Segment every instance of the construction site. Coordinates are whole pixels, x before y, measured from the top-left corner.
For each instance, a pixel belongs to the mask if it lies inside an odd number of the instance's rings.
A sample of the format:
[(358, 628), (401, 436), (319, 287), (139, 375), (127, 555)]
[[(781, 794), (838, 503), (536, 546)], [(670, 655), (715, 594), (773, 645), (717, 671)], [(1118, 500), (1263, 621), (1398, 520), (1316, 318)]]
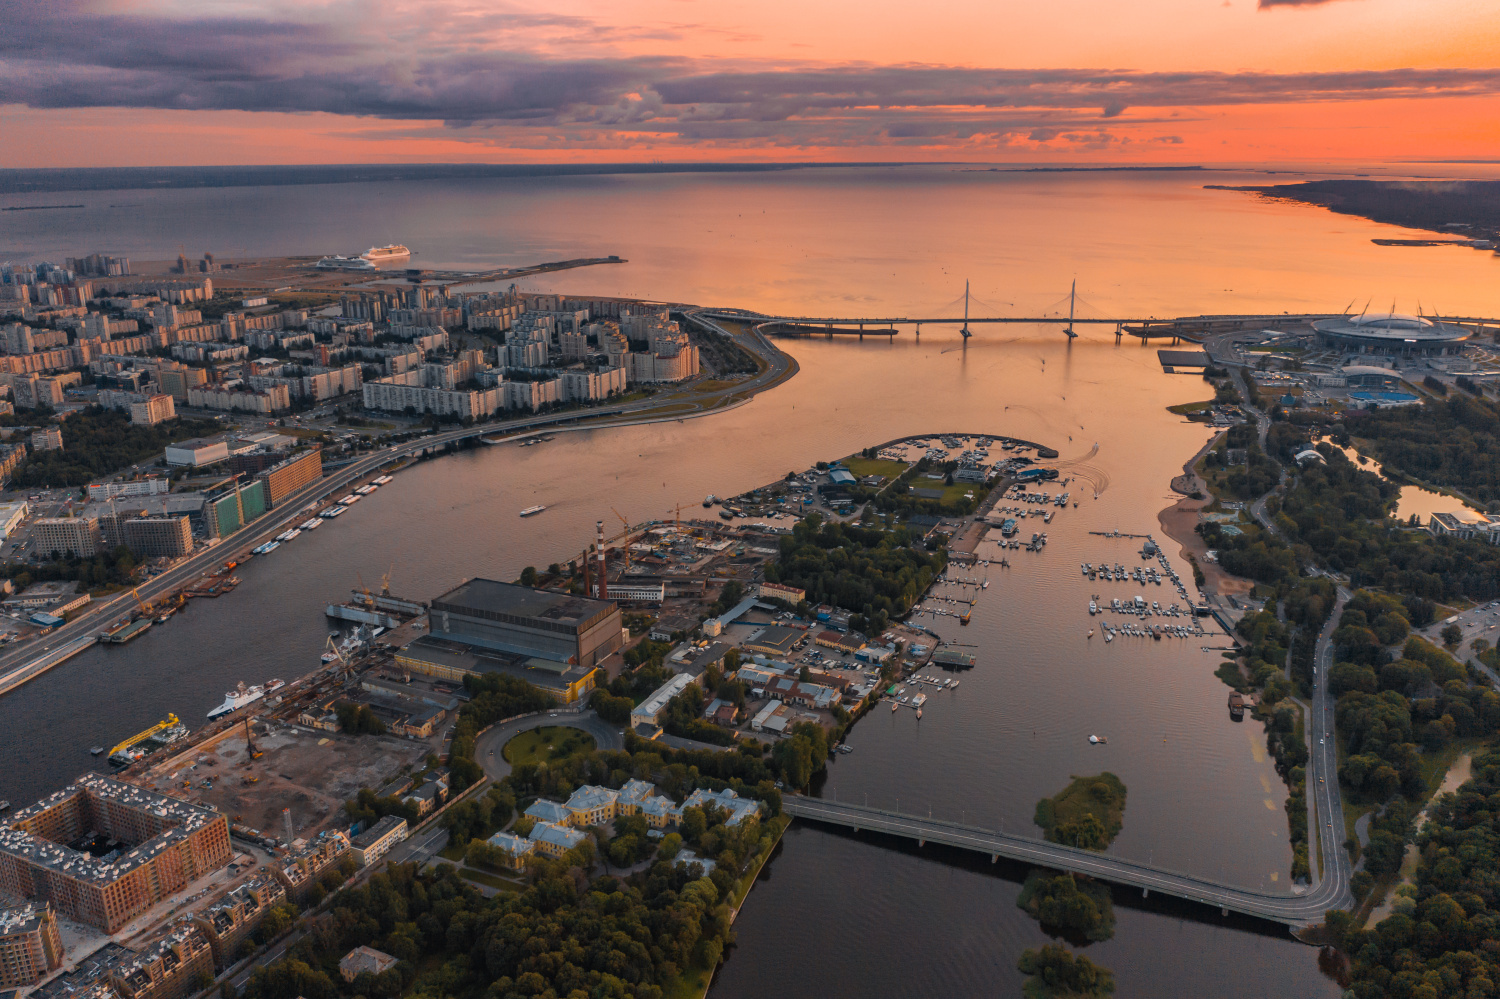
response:
[(427, 755), (442, 748), (425, 742), (380, 735), (352, 736), (313, 731), (275, 717), (276, 711), (233, 725), (219, 736), (171, 757), (131, 778), (140, 785), (207, 805), (228, 816), (235, 836), (254, 841), (307, 839), (336, 824), (341, 806), (365, 787), (376, 788), (413, 769), (422, 769)]

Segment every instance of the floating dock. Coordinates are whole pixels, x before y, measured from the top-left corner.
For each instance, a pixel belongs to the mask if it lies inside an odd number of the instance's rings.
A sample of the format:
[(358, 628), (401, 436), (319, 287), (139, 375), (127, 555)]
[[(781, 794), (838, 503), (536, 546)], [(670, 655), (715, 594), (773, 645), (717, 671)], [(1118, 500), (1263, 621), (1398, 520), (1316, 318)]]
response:
[(109, 630), (100, 636), (100, 641), (109, 644), (123, 644), (137, 637), (152, 626), (154, 622), (152, 618), (147, 616)]
[(0, 676), (0, 695), (5, 694), (31, 680), (95, 644), (99, 640), (94, 636), (86, 636), (67, 643), (15, 668)]

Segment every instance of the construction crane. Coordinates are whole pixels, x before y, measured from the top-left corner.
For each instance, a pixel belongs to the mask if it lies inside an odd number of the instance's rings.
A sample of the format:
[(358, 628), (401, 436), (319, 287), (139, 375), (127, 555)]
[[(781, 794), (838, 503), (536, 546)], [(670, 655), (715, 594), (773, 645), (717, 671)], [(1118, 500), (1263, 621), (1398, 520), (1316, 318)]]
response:
[(265, 753), (258, 749), (255, 745), (252, 738), (250, 726), (250, 718), (247, 716), (244, 720), (247, 752), (251, 760), (259, 760)]
[(111, 749), (108, 755), (111, 757), (159, 733), (174, 727), (180, 724), (179, 720), (175, 714), (169, 714), (166, 719), (147, 729), (123, 741)]
[(611, 506), (611, 510), (621, 522), (623, 526), (625, 557), (625, 562), (624, 571), (628, 573), (631, 568), (631, 560), (630, 541), (629, 536), (631, 527), (629, 521), (616, 509)]
[(390, 596), (390, 579), (394, 569), (394, 563), (392, 562), (386, 573), (381, 576), (381, 596)]
[(151, 607), (140, 598), (138, 588), (132, 588), (131, 593), (135, 599), (142, 613), (148, 617), (151, 613)]

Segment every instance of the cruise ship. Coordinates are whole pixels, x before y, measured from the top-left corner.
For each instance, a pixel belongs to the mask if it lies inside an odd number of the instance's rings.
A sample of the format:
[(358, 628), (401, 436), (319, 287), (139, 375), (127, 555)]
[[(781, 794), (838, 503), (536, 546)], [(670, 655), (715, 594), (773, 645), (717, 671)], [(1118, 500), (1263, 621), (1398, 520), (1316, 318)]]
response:
[(372, 247), (363, 254), (362, 258), (367, 261), (374, 262), (403, 260), (411, 257), (411, 252), (406, 246), (399, 244), (390, 244), (382, 247)]
[(273, 678), (264, 685), (247, 686), (242, 680), (235, 689), (226, 693), (225, 701), (219, 706), (209, 711), (206, 716), (211, 720), (227, 715), (259, 700), (285, 685), (283, 680)]
[(345, 257), (337, 255), (322, 257), (315, 266), (319, 269), (330, 270), (342, 270), (373, 271), (377, 269), (374, 263), (363, 257)]

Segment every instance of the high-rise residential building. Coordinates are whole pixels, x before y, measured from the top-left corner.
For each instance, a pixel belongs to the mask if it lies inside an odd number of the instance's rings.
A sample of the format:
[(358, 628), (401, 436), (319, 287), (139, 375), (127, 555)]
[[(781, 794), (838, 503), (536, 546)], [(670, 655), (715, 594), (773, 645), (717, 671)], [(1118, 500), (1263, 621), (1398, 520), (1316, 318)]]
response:
[[(21, 898), (50, 900), (64, 916), (115, 933), (136, 916), (190, 883), (227, 864), (231, 857), (228, 822), (219, 812), (95, 773), (84, 773), (74, 784), (8, 817), (0, 833), (0, 888)], [(93, 834), (125, 844), (125, 850), (110, 859), (97, 858), (66, 845), (82, 841)]]
[(185, 516), (157, 516), (153, 517), (139, 517), (126, 520), (123, 526), (123, 542), (136, 554), (146, 558), (162, 557), (175, 558), (186, 554), (192, 550), (192, 538), (189, 518)]
[(34, 431), (31, 435), (31, 444), (33, 451), (59, 450), (64, 448), (61, 426), (50, 425)]
[(131, 424), (151, 426), (175, 418), (175, 404), (172, 395), (157, 393), (130, 404)]
[(75, 556), (90, 557), (98, 553), (102, 541), (97, 519), (91, 516), (64, 518), (41, 518), (34, 522), (32, 534), (36, 552), (43, 555), (64, 554), (71, 552)]
[(0, 910), (0, 988), (22, 989), (30, 986), (62, 965), (63, 949), (55, 914), (49, 902), (40, 901)]

